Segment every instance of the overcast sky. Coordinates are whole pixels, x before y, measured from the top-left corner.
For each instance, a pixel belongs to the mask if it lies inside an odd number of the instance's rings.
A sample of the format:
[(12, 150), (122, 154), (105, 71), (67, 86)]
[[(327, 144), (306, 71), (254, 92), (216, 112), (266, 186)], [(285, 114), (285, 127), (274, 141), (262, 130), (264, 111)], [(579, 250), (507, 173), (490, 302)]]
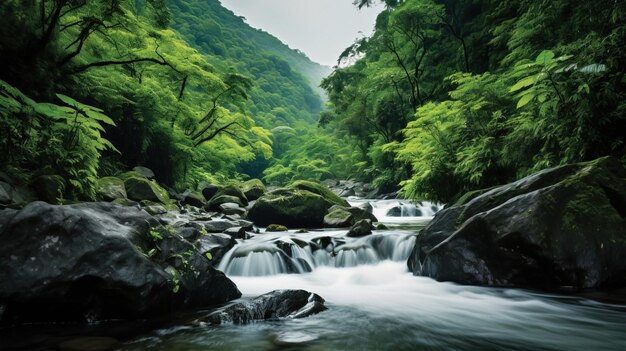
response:
[(252, 27), (260, 28), (272, 34), (291, 47), (305, 52), (313, 61), (330, 66), (335, 66), (338, 57), (344, 49), (352, 44), (356, 38), (361, 36), (360, 31), (369, 36), (373, 29), (377, 14), (382, 10), (382, 6), (359, 10), (352, 4), (354, 0), (220, 0), (224, 6), (230, 9), (238, 15), (244, 16)]

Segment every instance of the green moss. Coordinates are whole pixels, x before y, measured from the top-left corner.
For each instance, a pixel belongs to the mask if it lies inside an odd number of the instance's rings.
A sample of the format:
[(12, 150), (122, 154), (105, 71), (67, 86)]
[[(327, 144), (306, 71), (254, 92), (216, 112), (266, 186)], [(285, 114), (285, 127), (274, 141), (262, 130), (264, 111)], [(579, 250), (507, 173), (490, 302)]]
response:
[(241, 184), (241, 189), (245, 195), (249, 200), (255, 200), (257, 199), (267, 192), (267, 189), (260, 179), (251, 179)]
[(288, 228), (282, 225), (276, 224), (271, 224), (267, 226), (266, 231), (267, 232), (284, 232), (288, 231)]
[(274, 223), (280, 223), (292, 227), (322, 227), (324, 216), (333, 203), (319, 195), (305, 190), (288, 189), (282, 188), (266, 194), (257, 200), (255, 204), (248, 213), (248, 217), (258, 225), (262, 226)]
[(116, 199), (123, 199), (127, 197), (127, 195), (124, 183), (122, 179), (115, 177), (104, 177), (99, 179), (96, 183), (96, 196), (98, 200), (112, 201)]
[(211, 203), (215, 199), (222, 196), (229, 196), (236, 197), (240, 200), (235, 203), (241, 203), (244, 207), (248, 205), (248, 200), (241, 188), (238, 185), (232, 184), (218, 190), (215, 195), (211, 199)]
[(304, 190), (317, 194), (321, 196), (334, 204), (341, 206), (349, 207), (348, 202), (337, 195), (330, 190), (319, 183), (310, 181), (299, 180), (291, 184), (288, 188)]
[(138, 201), (147, 200), (161, 203), (166, 205), (171, 203), (168, 192), (155, 182), (143, 177), (132, 176), (128, 176), (124, 178), (124, 183), (128, 197), (133, 200)]

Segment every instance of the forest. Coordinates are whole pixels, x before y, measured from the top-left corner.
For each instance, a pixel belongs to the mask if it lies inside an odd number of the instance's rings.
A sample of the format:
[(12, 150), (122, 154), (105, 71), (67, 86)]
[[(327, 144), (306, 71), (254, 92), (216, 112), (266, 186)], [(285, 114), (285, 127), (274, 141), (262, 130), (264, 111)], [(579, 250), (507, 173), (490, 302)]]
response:
[[(247, 27), (243, 20), (214, 1), (83, 1), (63, 0), (27, 2), (9, 0), (0, 6), (6, 20), (0, 27), (2, 98), (2, 166), (27, 184), (40, 176), (58, 175), (67, 181), (61, 198), (93, 199), (93, 185), (98, 177), (112, 175), (138, 164), (155, 169), (159, 181), (181, 190), (204, 181), (224, 183), (231, 179), (263, 178), (269, 184), (283, 185), (294, 180), (354, 179), (373, 183), (381, 193), (399, 189), (404, 197), (449, 202), (468, 191), (493, 187), (549, 167), (611, 155), (624, 159), (624, 85), (625, 45), (624, 6), (612, 0), (594, 4), (586, 1), (385, 1), (386, 8), (378, 17), (373, 36), (360, 38), (342, 53), (333, 72), (285, 46), (269, 34)], [(373, 2), (360, 0), (355, 6), (369, 6)]]
[[(333, 68), (313, 61), (308, 48), (296, 49), (282, 42), (280, 31), (253, 28), (250, 21), (218, 0), (1, 0), (0, 25), (0, 350), (84, 351), (199, 350), (546, 350), (626, 350), (626, 8), (624, 0), (254, 0), (241, 4), (271, 17), (271, 21), (314, 19), (318, 25), (356, 32), (354, 41), (338, 53)], [(355, 19), (370, 12), (371, 33), (357, 32)], [(329, 12), (341, 13), (342, 23), (329, 23)], [(318, 35), (327, 45), (336, 38)]]

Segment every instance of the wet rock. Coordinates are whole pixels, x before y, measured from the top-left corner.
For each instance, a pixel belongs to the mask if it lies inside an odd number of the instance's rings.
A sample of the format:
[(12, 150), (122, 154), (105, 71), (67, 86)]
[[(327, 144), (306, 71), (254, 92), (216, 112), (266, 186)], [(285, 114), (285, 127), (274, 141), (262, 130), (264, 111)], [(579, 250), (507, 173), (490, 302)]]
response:
[(239, 223), (232, 221), (220, 219), (216, 219), (216, 220), (209, 221), (207, 222), (203, 222), (204, 227), (207, 232), (212, 233), (221, 233), (227, 230), (227, 229), (239, 226)]
[(99, 179), (96, 184), (96, 199), (103, 201), (113, 201), (116, 199), (123, 199), (127, 198), (127, 194), (123, 180), (116, 177), (104, 177)]
[(227, 215), (231, 215), (236, 214), (241, 216), (246, 214), (246, 210), (235, 203), (224, 203), (219, 205), (219, 211), (224, 214)]
[(511, 286), (554, 291), (610, 290), (626, 287), (626, 202), (626, 169), (614, 158), (603, 158), (591, 162), (567, 165), (541, 171), (513, 183), (493, 189), (438, 213), (433, 220), (419, 235), (408, 263), (410, 269), (417, 275), (428, 276), (441, 281), (451, 281), (463, 284), (498, 286)]
[[(156, 219), (138, 208), (121, 206), (111, 203), (90, 203), (61, 206), (50, 205), (43, 202), (33, 202), (20, 211), (10, 210), (0, 211), (0, 257), (4, 258), (0, 270), (0, 301), (6, 306), (0, 323), (7, 324), (34, 322), (82, 322), (106, 319), (132, 319), (163, 314), (184, 308), (215, 305), (229, 301), (240, 296), (236, 286), (220, 272), (211, 268), (209, 261), (190, 244), (159, 224)], [(184, 257), (186, 269), (172, 270), (168, 257), (174, 255)]]
[(382, 223), (378, 223), (376, 226), (376, 230), (387, 230), (389, 229), (386, 225)]
[(302, 290), (276, 290), (251, 300), (238, 303), (225, 307), (214, 312), (200, 321), (214, 324), (222, 324), (226, 323), (241, 324), (247, 324), (256, 321), (301, 318), (310, 316), (326, 310), (325, 301), (319, 295)]
[(371, 220), (367, 219), (363, 219), (355, 223), (350, 229), (346, 235), (349, 237), (358, 237), (368, 235), (372, 233), (372, 224)]
[(224, 231), (224, 234), (226, 234), (233, 238), (238, 239), (247, 239), (248, 237), (247, 233), (245, 228), (241, 227), (231, 227)]
[(212, 266), (216, 267), (227, 252), (235, 246), (236, 242), (234, 237), (226, 233), (222, 234), (218, 233), (219, 234), (213, 234), (203, 235), (199, 237), (196, 243), (197, 248), (206, 258), (209, 252), (211, 258), (209, 260)]

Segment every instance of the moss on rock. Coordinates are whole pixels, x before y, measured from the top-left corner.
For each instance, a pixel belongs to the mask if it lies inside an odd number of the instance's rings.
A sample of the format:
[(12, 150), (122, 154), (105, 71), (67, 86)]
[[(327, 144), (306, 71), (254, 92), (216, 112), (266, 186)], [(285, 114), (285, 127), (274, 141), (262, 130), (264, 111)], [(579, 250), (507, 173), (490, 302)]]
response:
[(323, 197), (315, 193), (309, 191), (290, 188), (281, 188), (266, 194), (259, 198), (249, 212), (248, 217), (256, 224), (260, 226), (264, 226), (275, 223), (280, 223), (289, 227), (322, 227), (324, 217), (328, 210), (334, 203)]
[(250, 201), (255, 200), (259, 198), (268, 191), (267, 189), (260, 179), (251, 179), (241, 184), (241, 189), (246, 197)]
[(337, 195), (327, 188), (321, 184), (316, 182), (302, 180), (298, 180), (291, 184), (288, 188), (304, 190), (317, 194), (336, 205), (347, 207), (350, 206), (348, 202)]
[(99, 179), (96, 184), (96, 196), (97, 200), (112, 201), (116, 199), (123, 199), (127, 198), (126, 188), (122, 179), (115, 177), (104, 177)]

